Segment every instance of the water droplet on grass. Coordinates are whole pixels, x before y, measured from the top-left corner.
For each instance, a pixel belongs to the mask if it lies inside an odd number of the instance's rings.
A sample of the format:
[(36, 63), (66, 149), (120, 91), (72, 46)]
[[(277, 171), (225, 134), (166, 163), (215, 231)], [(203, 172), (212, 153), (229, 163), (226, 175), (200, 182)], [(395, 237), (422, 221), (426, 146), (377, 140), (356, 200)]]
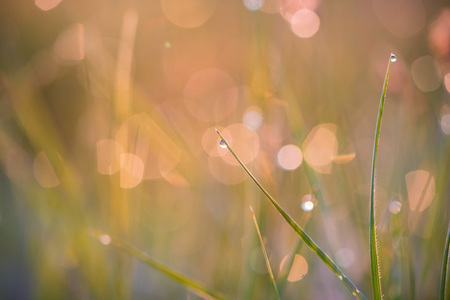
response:
[(220, 147), (224, 149), (228, 148), (227, 147), (227, 143), (224, 141), (226, 140), (220, 139), (219, 144)]
[(397, 58), (395, 54), (391, 53), (390, 61), (392, 62), (396, 62), (397, 60)]
[(343, 279), (342, 275), (340, 275), (337, 277), (341, 280), (343, 280)]

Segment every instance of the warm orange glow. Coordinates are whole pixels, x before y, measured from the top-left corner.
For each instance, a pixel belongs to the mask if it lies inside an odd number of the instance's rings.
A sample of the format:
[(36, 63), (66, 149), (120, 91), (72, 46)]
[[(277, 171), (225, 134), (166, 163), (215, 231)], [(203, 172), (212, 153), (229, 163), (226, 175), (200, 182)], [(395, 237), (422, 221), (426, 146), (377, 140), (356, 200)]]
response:
[(164, 15), (174, 24), (180, 27), (187, 28), (193, 28), (198, 27), (204, 24), (214, 14), (216, 6), (216, 0), (191, 0), (187, 1), (183, 0), (161, 0), (161, 5)]
[(35, 5), (42, 10), (47, 11), (52, 9), (56, 7), (62, 1), (60, 0), (35, 0)]
[(444, 77), (444, 85), (448, 93), (450, 93), (450, 73), (447, 73)]
[(440, 121), (441, 129), (445, 135), (450, 135), (450, 112), (449, 114), (445, 114), (442, 116)]
[(136, 186), (141, 182), (143, 178), (144, 166), (142, 159), (135, 155), (130, 153), (125, 153), (120, 156), (121, 169), (120, 170), (120, 187), (125, 188), (132, 188)]
[(431, 203), (434, 197), (435, 193), (435, 179), (433, 175), (429, 172), (424, 170), (416, 170), (410, 172), (405, 175), (405, 179), (407, 188), (409, 205), (412, 211), (422, 211), (428, 207)]
[(252, 130), (256, 130), (257, 129), (261, 126), (263, 121), (262, 112), (260, 108), (255, 106), (254, 106), (247, 108), (244, 114), (243, 119), (243, 124), (248, 128)]
[(301, 280), (308, 272), (308, 264), (306, 260), (303, 256), (296, 254), (295, 255), (295, 256), (293, 264), (288, 276), (288, 280), (289, 282), (293, 282)]
[(174, 169), (178, 163), (181, 155), (181, 151), (166, 134), (162, 128), (145, 113), (141, 113), (132, 116), (121, 126), (116, 135), (116, 139), (123, 147), (128, 152), (133, 153), (141, 159), (145, 166), (144, 174), (143, 175), (144, 179), (154, 179), (158, 178)]
[(426, 13), (425, 8), (420, 0), (373, 0), (373, 5), (376, 15), (381, 23), (389, 32), (398, 37), (405, 38), (410, 37), (418, 33), (422, 29), (424, 28), (426, 20)]
[(323, 173), (331, 173), (331, 163), (337, 154), (338, 146), (338, 142), (335, 134), (336, 128), (336, 124), (322, 124), (313, 128), (303, 143), (303, 152), (305, 161), (314, 169), (318, 172)]
[[(244, 181), (249, 176), (242, 169), (240, 166), (235, 165), (231, 165), (226, 162), (220, 158), (209, 156), (208, 159), (208, 164), (210, 172), (216, 180), (224, 184), (228, 185), (232, 185), (240, 183)], [(225, 149), (221, 149), (224, 151), (229, 151)]]
[[(221, 133), (231, 146), (234, 150), (239, 156), (243, 163), (248, 163), (254, 159), (258, 153), (260, 145), (259, 137), (254, 131), (249, 129), (240, 123), (236, 123), (229, 126), (224, 129)], [(235, 158), (231, 155), (227, 149), (221, 149), (220, 153), (223, 153), (222, 158), (228, 163), (232, 165), (239, 165)], [(217, 139), (217, 143), (219, 143), (219, 139)]]
[(272, 0), (273, 4), (272, 3), (273, 6), (277, 5), (278, 6), (278, 10), (282, 16), (286, 21), (290, 22), (293, 15), (298, 11), (302, 9), (308, 9), (314, 11), (316, 10), (318, 6), (320, 1), (318, 0), (293, 0), (295, 1), (287, 0)]
[(430, 45), (433, 51), (437, 57), (446, 59), (450, 50), (450, 41), (448, 37), (450, 34), (450, 9), (447, 8), (442, 10), (442, 12), (437, 19), (433, 23), (430, 27), (429, 39)]
[(311, 37), (316, 34), (319, 29), (320, 23), (320, 19), (318, 15), (313, 11), (309, 9), (301, 9), (294, 14), (290, 20), (292, 30), (298, 37), (303, 38), (307, 38)]
[(208, 155), (215, 156), (220, 156), (224, 155), (223, 149), (219, 147), (219, 138), (217, 133), (216, 130), (217, 128), (221, 133), (224, 129), (220, 127), (210, 127), (203, 133), (202, 140), (202, 145), (203, 149)]
[(277, 162), (279, 166), (283, 169), (288, 170), (294, 170), (298, 168), (301, 164), (303, 159), (303, 155), (299, 147), (295, 145), (285, 145), (278, 151), (277, 158)]
[(120, 168), (120, 157), (124, 151), (122, 146), (118, 142), (108, 139), (104, 139), (106, 140), (101, 140), (96, 143), (97, 153), (97, 158), (98, 172), (101, 174), (110, 175), (116, 173)]
[(351, 153), (349, 154), (345, 154), (339, 155), (333, 158), (333, 162), (337, 163), (338, 164), (346, 164), (350, 162), (356, 157), (356, 153)]
[(40, 185), (45, 188), (49, 188), (58, 186), (61, 183), (54, 169), (45, 152), (40, 152), (34, 157), (33, 168), (34, 176)]
[(412, 77), (415, 83), (420, 90), (424, 92), (428, 92), (436, 90), (441, 84), (442, 77), (439, 65), (432, 57), (427, 55), (418, 58), (412, 63), (411, 68)]
[(182, 187), (186, 187), (190, 186), (189, 182), (186, 179), (186, 178), (181, 175), (178, 171), (174, 170), (171, 171), (171, 172), (164, 174), (163, 173), (163, 177), (166, 181), (175, 186)]
[(194, 74), (187, 83), (184, 90), (185, 103), (188, 110), (192, 115), (202, 121), (209, 122), (217, 122), (222, 120), (225, 118), (235, 109), (238, 96), (238, 90), (231, 76), (219, 69), (204, 69)]
[(84, 29), (84, 25), (79, 23), (75, 23), (64, 30), (58, 37), (54, 45), (54, 51), (57, 57), (65, 64), (72, 64), (84, 59), (85, 55), (85, 44)]

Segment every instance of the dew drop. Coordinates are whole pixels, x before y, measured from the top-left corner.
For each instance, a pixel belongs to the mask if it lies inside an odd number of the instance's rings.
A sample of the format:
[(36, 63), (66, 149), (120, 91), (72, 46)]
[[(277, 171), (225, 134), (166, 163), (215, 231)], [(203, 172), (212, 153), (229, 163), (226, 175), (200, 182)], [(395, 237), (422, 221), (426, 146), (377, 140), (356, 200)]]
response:
[(341, 280), (343, 280), (343, 279), (342, 275), (340, 275), (337, 277)]
[(390, 60), (392, 62), (396, 62), (397, 60), (397, 58), (395, 54), (391, 53)]
[(225, 141), (226, 140), (220, 139), (219, 144), (220, 147), (224, 149), (228, 148), (227, 147), (227, 145)]

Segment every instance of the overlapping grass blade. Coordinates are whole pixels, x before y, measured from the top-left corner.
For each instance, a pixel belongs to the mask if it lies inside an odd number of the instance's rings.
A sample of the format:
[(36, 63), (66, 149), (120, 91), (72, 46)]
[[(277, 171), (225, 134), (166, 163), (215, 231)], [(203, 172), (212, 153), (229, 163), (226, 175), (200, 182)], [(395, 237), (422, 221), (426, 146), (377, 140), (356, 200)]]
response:
[(210, 298), (217, 299), (224, 299), (224, 296), (217, 292), (211, 290), (203, 284), (191, 278), (176, 271), (164, 264), (150, 257), (147, 253), (117, 238), (110, 236), (103, 232), (99, 230), (92, 230), (90, 233), (92, 236), (101, 240), (102, 237), (106, 237), (110, 241), (110, 245), (111, 245), (127, 253), (133, 257), (143, 262), (152, 267), (176, 281), (186, 287), (202, 295), (206, 295)]
[(370, 220), (369, 224), (370, 230), (369, 236), (370, 242), (370, 249), (371, 271), (372, 283), (374, 299), (378, 300), (382, 298), (381, 281), (381, 277), (379, 265), (378, 247), (376, 231), (375, 208), (376, 210), (375, 201), (375, 173), (379, 141), (382, 117), (386, 94), (388, 80), (391, 62), (396, 60), (395, 55), (391, 53), (389, 59), (381, 96), (378, 114), (374, 141), (373, 156), (371, 175), (370, 194)]
[(260, 242), (262, 250), (265, 260), (266, 264), (274, 289), (276, 296), (277, 299), (280, 299), (279, 291), (278, 290), (270, 264), (267, 254), (264, 244), (255, 215), (253, 210), (251, 206), (250, 207), (250, 208), (255, 226)]
[(249, 170), (245, 165), (239, 158), (223, 136), (220, 133), (216, 128), (216, 130), (221, 139), (221, 145), (225, 144), (230, 152), (250, 177), (256, 184), (282, 216), (286, 221), (294, 230), (305, 243), (333, 272), (344, 284), (347, 288), (354, 295), (356, 299), (367, 299), (364, 295), (353, 283), (341, 270), (333, 260), (319, 247), (299, 225), (292, 219), (278, 203), (265, 189), (258, 181)]
[(440, 289), (440, 300), (449, 299), (445, 297), (447, 293), (447, 282), (448, 262), (449, 253), (450, 237), (450, 224), (449, 224), (446, 241), (445, 246), (443, 261), (441, 278)]

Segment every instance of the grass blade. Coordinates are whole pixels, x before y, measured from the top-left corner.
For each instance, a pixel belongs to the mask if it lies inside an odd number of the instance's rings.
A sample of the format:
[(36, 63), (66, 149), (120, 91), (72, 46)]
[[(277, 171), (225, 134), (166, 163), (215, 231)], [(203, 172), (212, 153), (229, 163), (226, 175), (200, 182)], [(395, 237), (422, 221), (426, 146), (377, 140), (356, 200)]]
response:
[(439, 299), (443, 300), (449, 298), (445, 298), (447, 292), (446, 288), (448, 267), (449, 249), (450, 241), (450, 222), (449, 224), (445, 247), (443, 260), (442, 271), (440, 287), (440, 297)]
[(375, 173), (378, 149), (379, 139), (384, 105), (391, 62), (397, 61), (395, 55), (391, 53), (388, 64), (383, 87), (380, 102), (377, 120), (374, 145), (372, 168), (371, 173), (370, 196), (370, 220), (369, 224), (370, 230), (369, 236), (370, 242), (370, 249), (371, 271), (373, 294), (375, 300), (382, 299), (381, 281), (381, 277), (379, 265), (378, 247), (376, 231), (375, 208), (376, 210), (375, 201)]
[(254, 212), (251, 206), (250, 207), (250, 208), (255, 226), (261, 245), (262, 250), (265, 260), (268, 271), (271, 278), (272, 284), (273, 285), (277, 300), (278, 299), (280, 299), (279, 291), (278, 290), (274, 277), (269, 261), (265, 248), (264, 244), (259, 228)]
[(292, 219), (278, 203), (265, 189), (258, 181), (249, 170), (245, 165), (239, 158), (234, 151), (220, 133), (216, 128), (216, 130), (221, 139), (220, 141), (221, 145), (225, 145), (234, 157), (269, 200), (287, 222), (311, 250), (323, 261), (344, 284), (350, 292), (354, 295), (356, 299), (367, 299), (361, 292), (345, 274), (341, 270), (333, 260), (319, 247), (299, 225)]
[[(92, 230), (91, 233), (92, 236), (98, 239), (105, 244), (110, 244), (115, 247), (127, 253), (133, 257), (143, 262), (152, 267), (176, 281), (186, 287), (202, 295), (207, 295), (207, 298), (220, 299), (224, 299), (224, 297), (216, 292), (211, 290), (201, 283), (182, 274), (176, 271), (162, 263), (150, 257), (147, 253), (117, 238), (112, 237), (99, 230)], [(107, 242), (103, 241), (107, 240)]]

